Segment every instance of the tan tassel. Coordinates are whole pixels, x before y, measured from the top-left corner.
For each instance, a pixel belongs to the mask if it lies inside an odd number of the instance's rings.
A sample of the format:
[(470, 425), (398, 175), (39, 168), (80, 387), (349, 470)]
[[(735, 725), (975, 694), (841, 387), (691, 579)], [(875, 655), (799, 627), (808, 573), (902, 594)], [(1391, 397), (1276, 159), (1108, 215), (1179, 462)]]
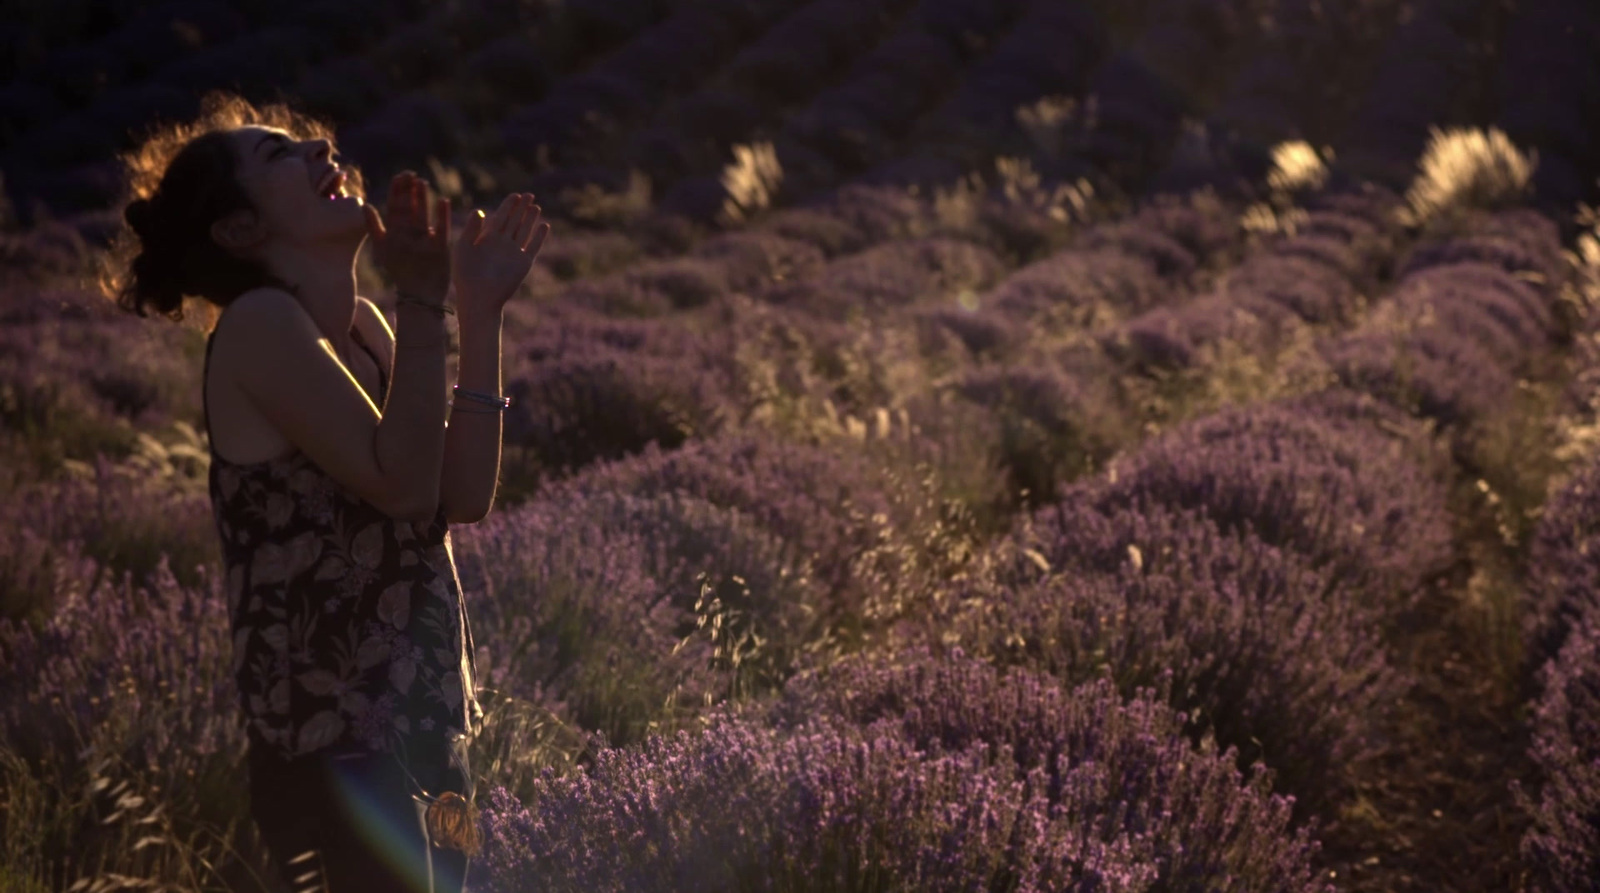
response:
[(426, 822), (430, 838), (439, 846), (464, 852), (470, 856), (476, 856), (481, 848), (481, 838), (478, 826), (478, 810), (476, 806), (458, 793), (446, 791), (429, 804), (426, 813)]

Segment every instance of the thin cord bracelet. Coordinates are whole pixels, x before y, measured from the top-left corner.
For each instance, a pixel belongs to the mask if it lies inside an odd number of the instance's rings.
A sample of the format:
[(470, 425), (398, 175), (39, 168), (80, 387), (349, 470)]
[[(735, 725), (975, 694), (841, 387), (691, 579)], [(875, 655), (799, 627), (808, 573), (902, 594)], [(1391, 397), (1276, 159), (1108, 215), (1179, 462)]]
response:
[(404, 296), (398, 296), (396, 302), (397, 306), (403, 304), (410, 304), (420, 306), (442, 314), (446, 314), (455, 315), (454, 309), (445, 304), (426, 301), (421, 299)]

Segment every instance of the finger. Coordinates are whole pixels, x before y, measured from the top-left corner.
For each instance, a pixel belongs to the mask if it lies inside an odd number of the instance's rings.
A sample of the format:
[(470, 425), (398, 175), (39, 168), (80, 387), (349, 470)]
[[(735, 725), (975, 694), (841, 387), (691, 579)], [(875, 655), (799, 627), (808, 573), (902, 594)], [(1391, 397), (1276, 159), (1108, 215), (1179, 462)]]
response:
[(483, 210), (479, 209), (472, 212), (469, 216), (460, 240), (467, 245), (475, 245), (482, 234), (486, 218), (485, 218)]
[(524, 216), (521, 224), (517, 230), (513, 240), (522, 250), (526, 250), (538, 225), (542, 212), (541, 207), (535, 204), (531, 204), (528, 211)]
[(430, 211), (430, 198), (428, 184), (424, 179), (418, 177), (414, 180), (413, 197), (420, 224), (420, 232), (431, 233), (434, 227), (434, 222), (431, 218)]
[(409, 220), (408, 208), (409, 200), (409, 188), (408, 171), (397, 174), (392, 180), (386, 201), (386, 210), (391, 220), (402, 224)]
[(534, 206), (529, 195), (524, 195), (513, 225), (508, 232), (509, 239), (515, 244), (519, 246), (524, 242), (531, 231), (530, 221), (534, 214)]
[(549, 233), (552, 227), (547, 223), (542, 223), (535, 230), (531, 249), (528, 252), (531, 257), (536, 257), (544, 244)]
[(495, 217), (490, 226), (490, 232), (496, 235), (504, 235), (510, 232), (519, 210), (520, 195), (513, 193), (505, 198), (496, 212)]
[(438, 198), (437, 208), (438, 220), (438, 240), (441, 246), (448, 247), (451, 228), (451, 200), (444, 195)]

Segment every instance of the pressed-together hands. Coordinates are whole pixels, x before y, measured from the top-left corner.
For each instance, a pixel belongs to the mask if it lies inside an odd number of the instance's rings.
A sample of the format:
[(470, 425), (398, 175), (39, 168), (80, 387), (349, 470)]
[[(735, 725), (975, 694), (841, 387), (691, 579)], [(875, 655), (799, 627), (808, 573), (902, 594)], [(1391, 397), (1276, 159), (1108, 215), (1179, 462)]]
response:
[(430, 221), (428, 185), (409, 170), (395, 176), (388, 194), (386, 212), (388, 223), (373, 204), (363, 206), (369, 237), (373, 240), (374, 259), (394, 284), (398, 292), (430, 301), (442, 303), (451, 281), (449, 246), (450, 218), (450, 201), (444, 196), (437, 200), (437, 227)]
[(470, 219), (452, 248), (450, 241), (450, 200), (442, 196), (432, 202), (428, 184), (408, 170), (393, 178), (386, 206), (387, 225), (373, 204), (364, 205), (368, 233), (374, 244), (374, 258), (400, 292), (426, 300), (442, 302), (450, 284), (455, 284), (457, 313), (465, 318), (497, 318), (529, 271), (550, 230), (550, 224), (540, 222), (541, 210), (531, 194), (517, 193), (507, 196), (490, 216), (478, 211)]

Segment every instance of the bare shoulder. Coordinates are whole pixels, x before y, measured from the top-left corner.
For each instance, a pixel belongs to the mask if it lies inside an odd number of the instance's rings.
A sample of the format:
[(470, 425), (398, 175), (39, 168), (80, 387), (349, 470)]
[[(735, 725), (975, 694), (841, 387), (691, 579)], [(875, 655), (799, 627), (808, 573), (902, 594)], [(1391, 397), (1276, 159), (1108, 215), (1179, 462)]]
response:
[(282, 289), (268, 286), (251, 289), (239, 295), (224, 309), (215, 326), (215, 339), (228, 345), (225, 352), (232, 356), (287, 332), (314, 330), (315, 324), (295, 297)]
[(287, 291), (273, 286), (262, 286), (245, 291), (232, 301), (225, 309), (223, 318), (245, 316), (254, 321), (263, 321), (263, 315), (277, 316), (295, 310), (305, 313), (297, 299)]

